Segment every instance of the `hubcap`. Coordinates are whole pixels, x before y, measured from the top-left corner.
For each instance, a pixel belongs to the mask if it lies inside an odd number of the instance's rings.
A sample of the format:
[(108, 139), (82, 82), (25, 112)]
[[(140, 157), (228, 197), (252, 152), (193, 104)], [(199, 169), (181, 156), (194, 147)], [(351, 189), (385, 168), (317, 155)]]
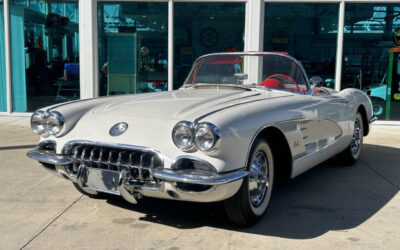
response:
[(351, 150), (353, 155), (356, 155), (360, 148), (361, 144), (361, 139), (360, 130), (361, 130), (359, 121), (356, 119), (354, 123), (353, 137), (352, 139), (351, 146)]
[(268, 160), (264, 152), (260, 151), (256, 153), (256, 154), (252, 161), (249, 176), (249, 188), (250, 200), (253, 206), (256, 207), (260, 206), (264, 199), (267, 190), (269, 186)]

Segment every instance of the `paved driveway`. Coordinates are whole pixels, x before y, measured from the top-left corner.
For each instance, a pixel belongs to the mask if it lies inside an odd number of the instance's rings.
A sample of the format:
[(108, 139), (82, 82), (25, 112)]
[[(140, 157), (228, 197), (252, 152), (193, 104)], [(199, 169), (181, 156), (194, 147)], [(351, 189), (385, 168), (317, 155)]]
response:
[(43, 249), (176, 249), (248, 249), (252, 248), (265, 249), (355, 249), (375, 248), (386, 249), (400, 249), (400, 126), (373, 126), (370, 136), (366, 137), (361, 159), (357, 164), (351, 167), (338, 166), (335, 162), (328, 162), (281, 186), (275, 193), (269, 210), (260, 223), (250, 228), (239, 228), (231, 226), (224, 214), (221, 204), (199, 204), (146, 198), (137, 205), (132, 205), (117, 197), (108, 196), (103, 199), (91, 199), (82, 195), (75, 190), (71, 183), (49, 173), (37, 163), (25, 157), (26, 152), (36, 143), (37, 137), (30, 132), (26, 119), (18, 119), (8, 122), (0, 119), (0, 207), (0, 249), (16, 249), (20, 248)]

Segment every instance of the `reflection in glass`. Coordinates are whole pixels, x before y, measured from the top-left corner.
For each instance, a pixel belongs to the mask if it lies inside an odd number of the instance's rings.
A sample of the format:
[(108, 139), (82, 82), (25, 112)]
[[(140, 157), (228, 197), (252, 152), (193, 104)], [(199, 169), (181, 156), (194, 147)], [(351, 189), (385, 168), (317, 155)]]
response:
[(57, 4), (52, 1), (10, 0), (11, 56), (13, 111), (20, 112), (33, 111), (41, 107), (50, 105), (56, 103), (80, 98), (79, 97), (79, 43), (78, 10), (78, 1), (57, 1)]
[(6, 89), (5, 62), (5, 50), (4, 43), (5, 45), (4, 34), (4, 14), (3, 9), (4, 9), (3, 5), (3, 1), (0, 0), (0, 112), (4, 112), (7, 111)]
[(174, 40), (175, 52), (174, 59), (174, 89), (179, 88), (183, 83), (189, 71), (194, 60), (198, 57), (207, 53), (222, 52), (232, 52), (243, 51), (244, 45), (245, 3), (182, 3), (178, 2), (174, 4)]
[(153, 92), (167, 90), (168, 74), (167, 63), (168, 53), (168, 3), (136, 2), (98, 2), (98, 29), (99, 37), (98, 41), (99, 57), (99, 95), (103, 96), (107, 95), (135, 93)]
[[(400, 120), (400, 89), (398, 84), (400, 72), (397, 72), (397, 65), (398, 52), (392, 53), (392, 59), (390, 55), (390, 50), (399, 50), (393, 39), (395, 30), (400, 27), (400, 5), (388, 4), (379, 4), (346, 4), (345, 17), (342, 80), (342, 88), (358, 88), (363, 90), (370, 95), (373, 105), (374, 114), (380, 119)], [(387, 98), (388, 84), (391, 89), (391, 97)], [(399, 101), (395, 97), (397, 92), (399, 95)]]
[[(243, 85), (249, 87), (264, 87), (283, 90), (306, 92), (308, 89), (305, 79), (298, 66), (293, 60), (283, 55), (278, 54), (252, 55), (243, 55), (235, 53), (231, 54), (226, 54), (222, 53), (203, 57), (197, 60), (191, 72), (185, 82), (185, 84), (198, 84), (202, 85), (206, 84), (219, 85)], [(251, 71), (252, 68), (258, 68), (263, 69), (255, 77)]]
[(290, 55), (301, 61), (309, 76), (320, 76), (324, 81), (324, 86), (334, 88), (335, 82), (336, 49), (337, 45), (338, 13), (338, 4), (332, 4), (290, 3), (286, 4), (280, 3), (266, 3), (265, 8), (265, 14), (264, 51), (275, 51), (286, 52)]

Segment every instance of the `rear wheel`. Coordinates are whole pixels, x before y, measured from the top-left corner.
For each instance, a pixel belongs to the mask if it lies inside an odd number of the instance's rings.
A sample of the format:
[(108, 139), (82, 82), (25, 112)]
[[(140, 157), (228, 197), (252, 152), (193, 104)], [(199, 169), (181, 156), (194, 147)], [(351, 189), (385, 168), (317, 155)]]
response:
[(228, 199), (224, 202), (226, 212), (229, 219), (234, 223), (243, 226), (250, 226), (257, 222), (263, 215), (267, 209), (271, 198), (274, 179), (274, 164), (272, 151), (267, 141), (262, 139), (257, 139), (255, 142), (251, 152), (247, 166), (247, 170), (249, 171), (249, 175), (243, 179), (242, 185), (238, 192), (232, 197)]
[(337, 156), (341, 162), (345, 165), (351, 165), (353, 164), (359, 159), (361, 152), (363, 141), (364, 130), (363, 125), (363, 120), (361, 115), (358, 111), (357, 113), (354, 122), (353, 134), (351, 142), (347, 148)]

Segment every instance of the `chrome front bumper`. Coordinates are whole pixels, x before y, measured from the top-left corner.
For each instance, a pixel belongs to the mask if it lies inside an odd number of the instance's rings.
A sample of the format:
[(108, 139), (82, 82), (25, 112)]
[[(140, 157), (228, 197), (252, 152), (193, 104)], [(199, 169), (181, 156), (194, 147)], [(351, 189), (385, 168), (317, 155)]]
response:
[[(130, 176), (130, 171), (124, 169), (118, 172), (105, 170), (95, 170), (101, 173), (102, 177), (97, 181), (105, 183), (95, 183), (95, 185), (87, 185), (89, 175), (93, 174), (93, 169), (81, 164), (76, 174), (68, 170), (67, 166), (75, 161), (72, 157), (65, 155), (58, 155), (53, 152), (39, 149), (33, 149), (27, 153), (27, 156), (38, 161), (51, 170), (59, 175), (76, 183), (88, 192), (92, 191), (109, 193), (122, 196), (125, 199), (132, 203), (136, 203), (135, 197), (145, 196), (189, 201), (200, 202), (211, 202), (223, 200), (232, 196), (237, 192), (241, 185), (242, 179), (248, 175), (247, 171), (241, 170), (223, 174), (211, 173), (201, 175), (197, 172), (190, 169), (168, 169), (159, 167), (152, 170), (152, 175), (158, 182), (140, 183), (132, 183)], [(109, 186), (109, 182), (115, 182), (116, 189), (97, 188)], [(194, 188), (202, 186), (201, 190)]]

